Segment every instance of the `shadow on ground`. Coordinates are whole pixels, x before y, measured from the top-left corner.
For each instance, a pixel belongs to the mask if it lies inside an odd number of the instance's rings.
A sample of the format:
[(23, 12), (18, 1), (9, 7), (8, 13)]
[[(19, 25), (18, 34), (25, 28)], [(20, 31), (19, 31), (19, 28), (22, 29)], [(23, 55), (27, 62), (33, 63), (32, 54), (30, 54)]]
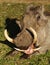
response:
[[(7, 53), (6, 53), (5, 57), (9, 55), (13, 56), (15, 53), (18, 54), (17, 53), (17, 51), (16, 51), (15, 50), (14, 47), (16, 47), (16, 45), (9, 42), (7, 40), (3, 41), (0, 40), (0, 43), (4, 44), (12, 48), (12, 50)], [(20, 59), (26, 58), (24, 59), (26, 59), (30, 56), (23, 53), (20, 57)], [(14, 54), (13, 52), (14, 52), (15, 51), (15, 52)]]
[(21, 32), (21, 30), (18, 24), (17, 23), (18, 19), (16, 18), (6, 18), (5, 23), (6, 21), (5, 25), (6, 23), (6, 27), (5, 27), (8, 31), (10, 37), (14, 38), (18, 35), (17, 34)]

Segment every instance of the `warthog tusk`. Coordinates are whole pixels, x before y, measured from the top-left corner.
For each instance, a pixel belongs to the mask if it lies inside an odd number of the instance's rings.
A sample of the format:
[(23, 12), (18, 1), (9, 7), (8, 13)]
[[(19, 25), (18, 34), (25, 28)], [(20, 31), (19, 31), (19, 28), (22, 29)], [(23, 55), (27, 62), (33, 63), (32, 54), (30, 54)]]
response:
[(28, 29), (33, 33), (34, 37), (33, 42), (34, 44), (37, 40), (37, 34), (35, 30), (31, 27)]
[[(26, 53), (24, 52), (28, 50), (22, 50), (18, 48), (13, 48), (18, 51)], [(33, 52), (32, 53), (36, 51), (40, 51), (38, 50), (42, 47), (37, 48), (32, 50)]]
[(13, 39), (8, 36), (7, 29), (5, 29), (4, 32), (5, 37), (9, 42), (13, 43)]
[(18, 48), (13, 48), (16, 50), (22, 52), (23, 52), (25, 51)]
[(32, 50), (37, 51), (42, 48), (40, 47)]
[[(34, 44), (37, 40), (37, 34), (35, 30), (31, 27), (28, 29), (33, 33), (34, 37), (33, 42)], [(4, 32), (4, 34), (6, 38), (9, 42), (14, 43), (13, 41), (15, 41), (13, 39), (8, 36), (7, 29), (5, 29)], [(18, 51), (26, 53), (24, 52), (27, 50), (22, 50), (18, 48), (13, 48)], [(38, 47), (40, 48), (33, 49), (33, 51), (36, 51), (40, 49), (42, 47)]]
[[(33, 33), (34, 37), (33, 43), (35, 43), (37, 40), (37, 34), (35, 30), (31, 27), (28, 29)], [(7, 29), (5, 29), (4, 32), (5, 37), (9, 42), (13, 43), (13, 39), (8, 36)]]

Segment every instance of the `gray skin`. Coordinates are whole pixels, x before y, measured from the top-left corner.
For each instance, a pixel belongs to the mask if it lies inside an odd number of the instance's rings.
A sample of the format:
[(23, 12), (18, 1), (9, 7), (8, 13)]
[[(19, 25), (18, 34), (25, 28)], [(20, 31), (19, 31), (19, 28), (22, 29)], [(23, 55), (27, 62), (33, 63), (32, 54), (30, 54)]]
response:
[[(29, 5), (26, 9), (26, 13), (24, 14), (23, 23), (24, 24), (23, 27), (24, 25), (23, 29), (24, 31), (27, 27), (27, 29), (31, 26), (34, 30), (35, 28), (35, 30), (37, 33), (38, 39), (36, 43), (36, 46), (40, 45), (40, 47), (41, 47), (39, 51), (41, 55), (42, 54), (44, 53), (48, 50), (50, 50), (50, 20), (48, 20), (46, 16), (44, 14), (44, 6), (35, 6), (35, 8), (32, 4), (30, 7)], [(20, 32), (19, 37), (21, 34)], [(30, 38), (30, 40), (31, 40), (31, 39)]]

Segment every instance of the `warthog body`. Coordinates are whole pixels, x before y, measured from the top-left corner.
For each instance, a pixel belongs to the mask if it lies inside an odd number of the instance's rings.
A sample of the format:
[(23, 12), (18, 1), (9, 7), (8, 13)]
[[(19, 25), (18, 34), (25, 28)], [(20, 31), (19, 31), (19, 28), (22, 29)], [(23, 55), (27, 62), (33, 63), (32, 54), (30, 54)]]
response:
[[(38, 37), (37, 38), (37, 42), (34, 43), (33, 44), (37, 43), (36, 44), (36, 45), (40, 45), (41, 48), (39, 50), (40, 53), (44, 53), (48, 50), (50, 49), (50, 21), (48, 21), (48, 20), (44, 14), (44, 7), (42, 6), (35, 6), (35, 8), (32, 4), (31, 6), (28, 6), (26, 10), (26, 13), (25, 13), (21, 23), (22, 23), (22, 26), (20, 27), (24, 27), (23, 28), (20, 34), (19, 33), (15, 39), (14, 37), (14, 42), (16, 46), (20, 48), (20, 47), (24, 49), (25, 47), (25, 49), (29, 47), (32, 42), (33, 37), (32, 36), (32, 35), (29, 30), (29, 27), (32, 27), (36, 32)], [(21, 24), (20, 23), (20, 25), (21, 25)]]
[(30, 5), (26, 11), (26, 15), (25, 13), (23, 21), (24, 23), (24, 28), (29, 28), (30, 25), (33, 29), (35, 29), (36, 32), (38, 37), (36, 44), (41, 46), (41, 49), (39, 51), (40, 53), (44, 53), (48, 50), (50, 49), (50, 20), (48, 20), (46, 16), (44, 14), (44, 6), (40, 6), (34, 7), (33, 6), (32, 4), (31, 7)]

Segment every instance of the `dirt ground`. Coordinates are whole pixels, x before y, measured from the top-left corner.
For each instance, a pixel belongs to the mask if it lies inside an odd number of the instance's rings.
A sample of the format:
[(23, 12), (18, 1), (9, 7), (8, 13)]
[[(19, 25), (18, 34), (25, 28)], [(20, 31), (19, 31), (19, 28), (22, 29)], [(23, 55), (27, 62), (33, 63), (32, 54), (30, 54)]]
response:
[(35, 0), (37, 1), (33, 0), (0, 0), (0, 3), (6, 2), (7, 4), (7, 2), (14, 3), (32, 3), (32, 2), (45, 4), (50, 4), (50, 0)]

